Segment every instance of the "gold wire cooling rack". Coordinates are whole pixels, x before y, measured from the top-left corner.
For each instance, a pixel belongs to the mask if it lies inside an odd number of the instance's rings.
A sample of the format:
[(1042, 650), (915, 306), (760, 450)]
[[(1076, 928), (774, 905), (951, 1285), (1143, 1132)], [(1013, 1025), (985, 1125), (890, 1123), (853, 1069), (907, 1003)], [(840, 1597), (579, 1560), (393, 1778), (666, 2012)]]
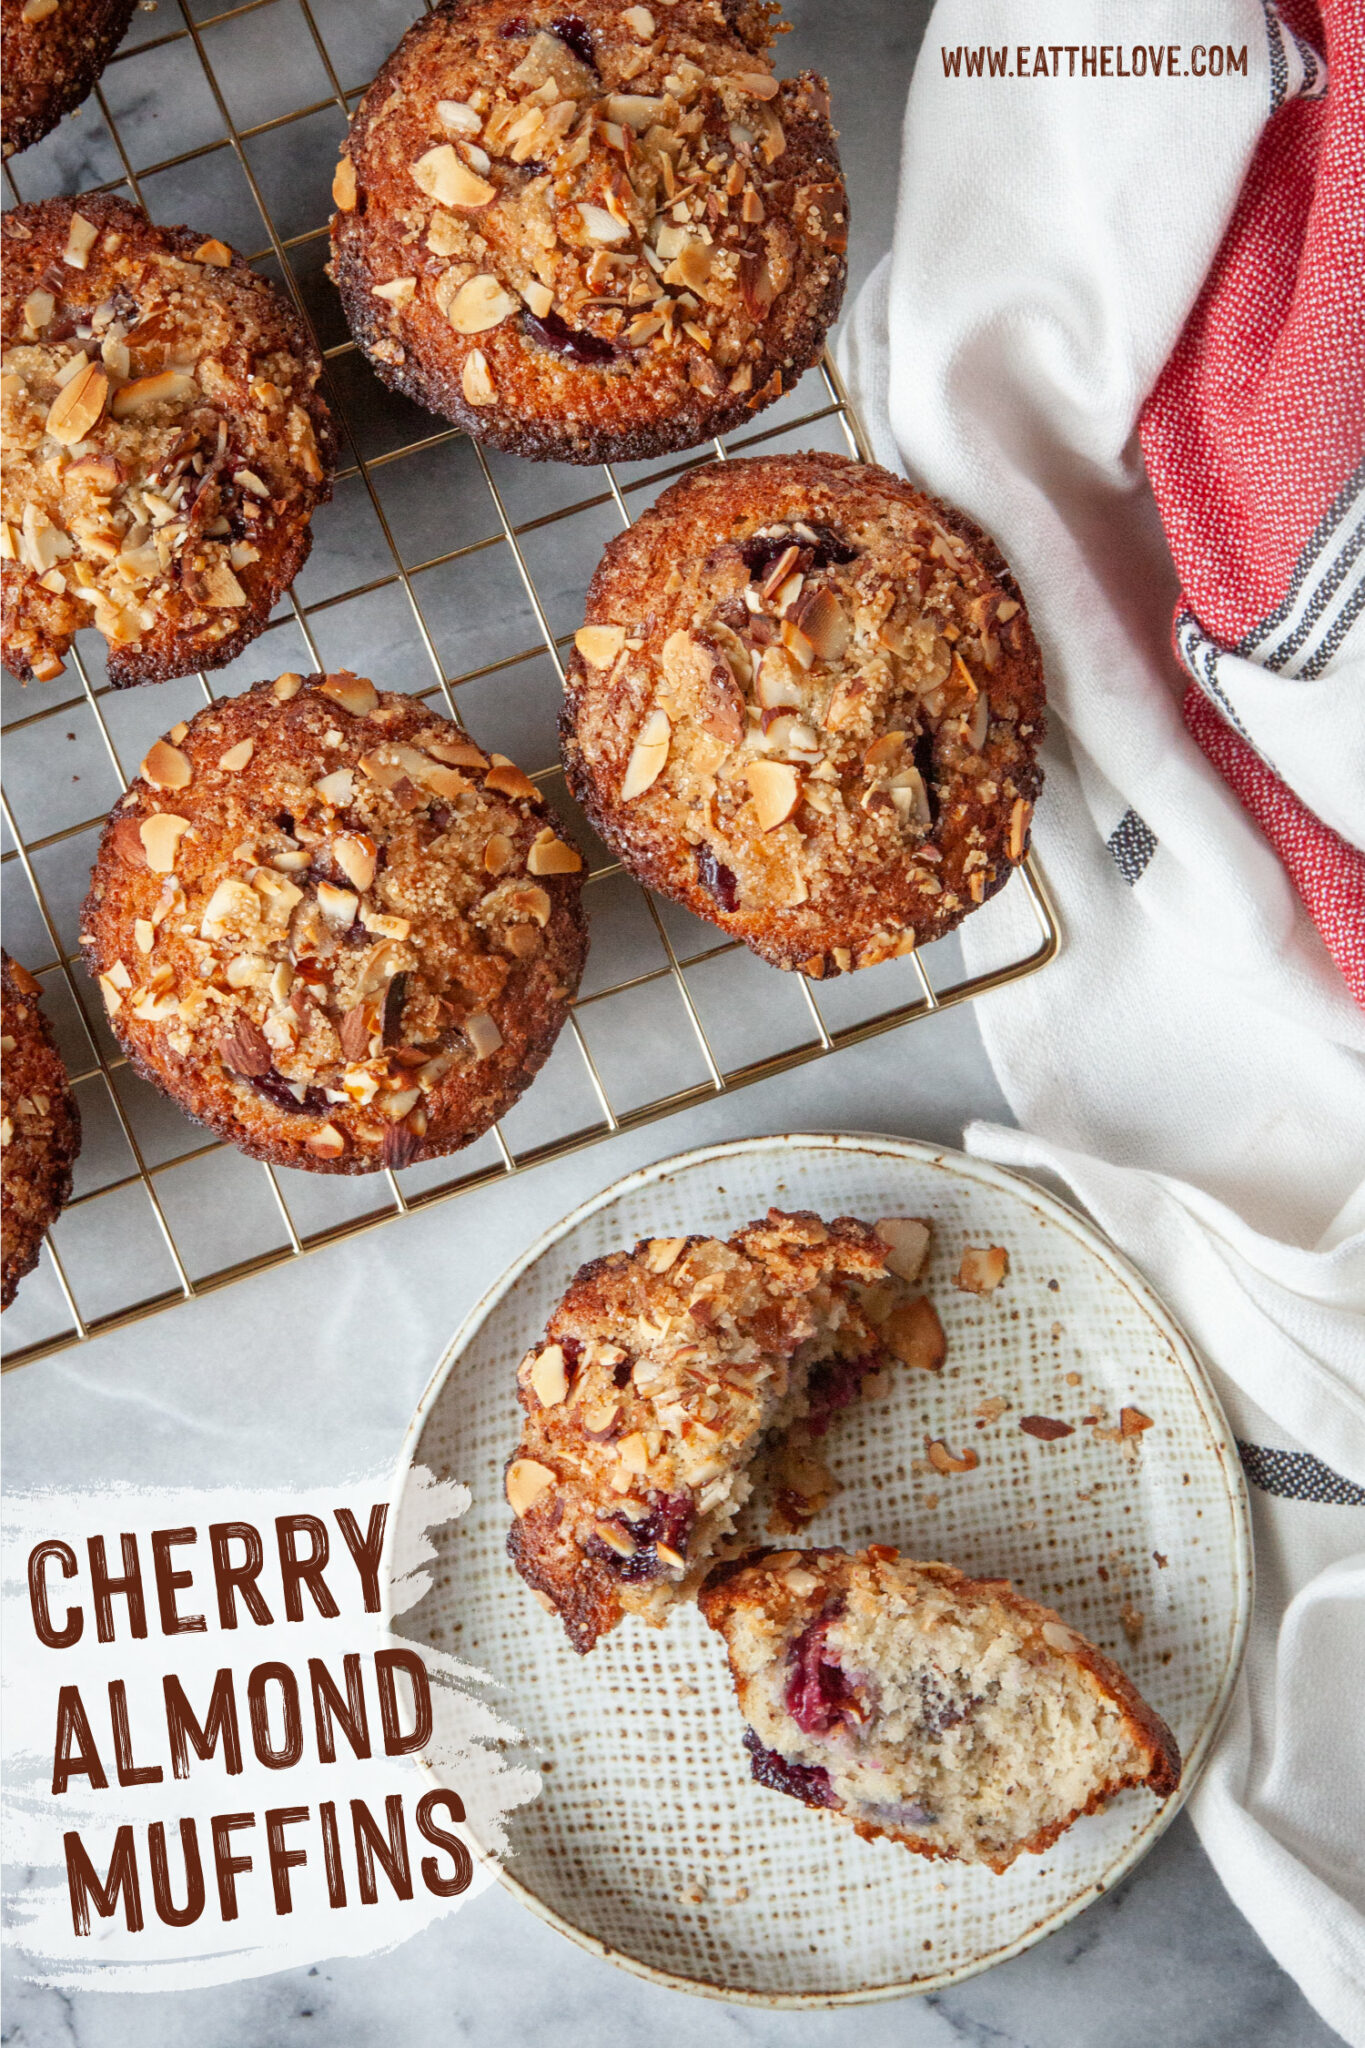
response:
[[(213, 0), (143, 0), (127, 40), (82, 113), (4, 168), (9, 200), (90, 189), (130, 191), (156, 220), (190, 223), (232, 241), (293, 294), (323, 349), (331, 400), (348, 436), (334, 499), (314, 520), (315, 553), (263, 638), (227, 670), (141, 690), (110, 690), (97, 634), (79, 637), (66, 677), (24, 691), (5, 678), (4, 886), (7, 948), (38, 975), (81, 1109), (85, 1137), (73, 1197), (5, 1320), (6, 1368), (32, 1361), (421, 1207), (469, 1191), (969, 999), (1041, 968), (1058, 950), (1058, 925), (1034, 863), (974, 917), (993, 928), (999, 963), (968, 977), (955, 939), (824, 986), (774, 971), (700, 921), (641, 890), (595, 840), (565, 792), (554, 736), (564, 649), (581, 619), (585, 586), (605, 541), (688, 466), (757, 446), (871, 452), (828, 359), (743, 433), (666, 465), (631, 464), (590, 471), (502, 458), (382, 389), (349, 338), (325, 275), (331, 172), (349, 115), (370, 77), (420, 8), (416, 0), (256, 0), (220, 10)], [(212, 1140), (134, 1074), (109, 1032), (78, 961), (78, 914), (102, 820), (157, 734), (208, 700), (285, 669), (346, 665), (441, 703), (485, 744), (514, 755), (571, 821), (587, 856), (591, 952), (583, 989), (553, 1057), (522, 1101), (482, 1141), (453, 1158), (354, 1179), (272, 1169)]]

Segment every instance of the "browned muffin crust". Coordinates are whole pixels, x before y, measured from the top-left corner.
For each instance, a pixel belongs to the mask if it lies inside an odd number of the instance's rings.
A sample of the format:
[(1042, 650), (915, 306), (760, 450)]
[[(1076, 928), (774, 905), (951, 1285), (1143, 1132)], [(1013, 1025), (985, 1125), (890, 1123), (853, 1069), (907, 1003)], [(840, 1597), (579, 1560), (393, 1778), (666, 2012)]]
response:
[(3, 1254), (0, 1269), (0, 1310), (10, 1307), (21, 1279), (38, 1263), (43, 1234), (71, 1196), (73, 1164), (80, 1148), (80, 1116), (65, 1069), (39, 1005), (40, 983), (6, 954), (0, 954), (0, 986), (3, 998), (0, 1049), (3, 1053), (0, 1114), (0, 1189), (3, 1195)]
[(3, 83), (0, 87), (0, 134), (5, 158), (30, 146), (51, 130), (63, 116), (86, 99), (128, 29), (136, 0), (0, 0), (3, 41)]
[(1000, 888), (1027, 850), (1044, 717), (1042, 665), (1018, 588), (993, 543), (967, 520), (886, 471), (831, 454), (765, 456), (710, 465), (679, 481), (607, 548), (588, 592), (587, 621), (570, 662), (560, 737), (569, 784), (600, 835), (637, 878), (733, 934), (774, 965), (820, 977), (879, 962), (942, 935)]
[(420, 702), (346, 673), (305, 678), (291, 673), (208, 707), (155, 745), (104, 830), (83, 917), (82, 940), (116, 1034), (139, 1071), (203, 1123), (257, 1159), (322, 1171), (357, 1174), (454, 1152), (480, 1136), (522, 1093), (549, 1054), (577, 987), (586, 951), (579, 858), (531, 782), (505, 757), (486, 754), (452, 723)]
[(776, 0), (660, 0), (658, 7), (583, 0), (567, 12), (545, 0), (453, 0), (417, 20), (360, 105), (337, 170), (332, 269), (352, 331), (385, 382), (477, 436), (530, 458), (593, 462), (652, 457), (730, 431), (778, 396), (818, 359), (843, 293), (848, 210), (823, 81), (808, 73), (779, 83), (771, 68)]
[[(1177, 1791), (1183, 1766), (1175, 1735), (1116, 1664), (1048, 1607), (1027, 1597), (1006, 1580), (975, 1580), (947, 1563), (911, 1561), (890, 1546), (876, 1545), (854, 1555), (838, 1549), (758, 1549), (714, 1567), (697, 1596), (703, 1615), (726, 1643), (756, 1781), (848, 1821), (866, 1841), (884, 1837), (930, 1859), (980, 1861), (1001, 1873), (1022, 1853), (1043, 1854), (1079, 1817), (1099, 1810), (1122, 1789), (1143, 1784), (1162, 1800)], [(925, 1827), (943, 1816), (921, 1811), (891, 1818), (896, 1792), (896, 1747), (878, 1741), (884, 1708), (879, 1684), (899, 1676), (913, 1699), (911, 1676), (876, 1668), (888, 1640), (878, 1623), (890, 1611), (913, 1612), (918, 1603), (929, 1661), (913, 1711), (900, 1702), (900, 1718), (917, 1725), (915, 1739), (930, 1757), (953, 1731), (966, 1732), (986, 1699), (962, 1690), (948, 1638), (956, 1621), (977, 1628), (997, 1655), (1007, 1629), (1015, 1636), (1016, 1682), (1027, 1672), (1066, 1672), (1108, 1717), (1119, 1756), (1096, 1770), (1098, 1754), (1078, 1743), (1057, 1812), (1025, 1836), (1000, 1838), (997, 1815), (988, 1816), (979, 1839), (956, 1843)], [(1051, 1790), (1054, 1756), (1038, 1753), (1018, 1759), (1019, 1767)], [(848, 1787), (858, 1776), (879, 1786), (876, 1801), (852, 1796)], [(830, 1629), (840, 1629), (852, 1668), (831, 1653)], [(1054, 1723), (1048, 1738), (1064, 1752), (1072, 1730)], [(968, 1756), (958, 1756), (956, 1769), (964, 1779)], [(1004, 1772), (1006, 1795), (1018, 1789)], [(859, 1753), (871, 1752), (859, 1773)]]
[(750, 1469), (766, 1442), (804, 1417), (827, 1420), (885, 1360), (882, 1337), (855, 1290), (886, 1282), (888, 1246), (866, 1222), (776, 1210), (725, 1240), (697, 1236), (650, 1239), (580, 1268), (549, 1322), (544, 1342), (521, 1362), (517, 1391), (524, 1415), (520, 1445), (507, 1465), (506, 1486), (514, 1517), (507, 1547), (518, 1572), (562, 1620), (574, 1648), (583, 1654), (629, 1613), (661, 1626), (674, 1606), (691, 1597), (752, 1488)]
[(58, 676), (75, 632), (93, 624), (107, 640), (109, 679), (117, 686), (160, 680), (226, 664), (253, 640), (309, 555), (311, 513), (330, 496), (337, 437), (318, 389), (322, 363), (289, 301), (221, 242), (185, 228), (155, 227), (139, 208), (107, 195), (19, 206), (4, 216), (3, 341), (3, 660), (23, 682)]

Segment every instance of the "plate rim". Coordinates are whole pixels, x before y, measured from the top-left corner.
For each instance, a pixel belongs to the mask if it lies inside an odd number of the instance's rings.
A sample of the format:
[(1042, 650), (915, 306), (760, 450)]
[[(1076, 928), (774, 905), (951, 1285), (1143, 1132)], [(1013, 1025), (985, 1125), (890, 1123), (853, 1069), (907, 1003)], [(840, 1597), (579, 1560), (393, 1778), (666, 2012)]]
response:
[[(1111, 1269), (1169, 1340), (1204, 1414), (1225, 1485), (1233, 1529), (1235, 1611), (1226, 1663), (1202, 1728), (1183, 1761), (1180, 1784), (1103, 1874), (1045, 1918), (996, 1950), (931, 1975), (853, 1989), (780, 1992), (718, 1984), (643, 1961), (571, 1923), (469, 1834), (469, 1847), (508, 1893), (576, 1946), (664, 1989), (755, 2009), (793, 2011), (855, 2006), (942, 1991), (1010, 1959), (1065, 1926), (1133, 1870), (1180, 1813), (1200, 1780), (1229, 1709), (1246, 1651), (1255, 1592), (1255, 1565), (1249, 1498), (1231, 1427), (1198, 1348), (1149, 1281), (1088, 1217), (1032, 1178), (946, 1145), (875, 1132), (802, 1131), (762, 1134), (694, 1147), (634, 1169), (594, 1193), (545, 1230), (505, 1268), (468, 1310), (437, 1361), (404, 1432), (390, 1487), (391, 1506), (380, 1563), (381, 1624), (392, 1633), (403, 1616), (392, 1608), (393, 1550), (401, 1505), (423, 1430), (451, 1374), (476, 1335), (528, 1269), (588, 1218), (637, 1191), (684, 1171), (746, 1154), (808, 1150), (889, 1156), (988, 1184), (1041, 1210)], [(416, 1761), (433, 1782), (442, 1782), (423, 1756)]]

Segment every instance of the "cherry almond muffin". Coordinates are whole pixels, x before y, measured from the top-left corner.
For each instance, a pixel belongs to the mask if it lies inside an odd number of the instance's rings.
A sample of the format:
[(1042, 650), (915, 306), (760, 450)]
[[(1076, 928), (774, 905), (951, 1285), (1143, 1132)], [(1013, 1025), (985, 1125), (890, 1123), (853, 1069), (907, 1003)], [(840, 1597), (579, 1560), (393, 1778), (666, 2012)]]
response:
[(127, 30), (137, 0), (0, 0), (0, 21), (3, 33), (3, 84), (0, 88), (0, 135), (5, 159), (39, 141), (66, 114), (86, 99)]
[(914, 1563), (890, 1547), (874, 1546), (854, 1556), (836, 1549), (757, 1551), (714, 1569), (698, 1596), (703, 1615), (724, 1638), (747, 1730), (744, 1737), (756, 1781), (850, 1822), (864, 1839), (884, 1836), (923, 1856), (981, 1863), (1001, 1873), (1023, 1852), (1043, 1853), (1076, 1820), (1127, 1787), (1146, 1786), (1163, 1800), (1177, 1789), (1182, 1764), (1174, 1736), (1119, 1669), (1050, 1609), (1019, 1594), (1008, 1582), (976, 1580), (943, 1563)]
[(848, 208), (822, 81), (809, 73), (781, 82), (771, 69), (778, 8), (768, 0), (659, 0), (657, 7), (578, 0), (570, 12), (541, 0), (454, 0), (419, 18), (361, 102), (335, 176), (332, 269), (352, 331), (384, 382), (478, 436), (528, 458), (592, 462), (651, 457), (729, 431), (779, 395), (818, 359), (843, 295)]
[(569, 668), (560, 737), (569, 784), (600, 835), (637, 878), (736, 936), (773, 965), (820, 977), (876, 963), (942, 935), (1002, 887), (1028, 847), (1045, 708), (1041, 663), (1018, 588), (993, 543), (966, 520), (885, 471), (830, 454), (768, 456), (708, 465), (677, 483), (604, 551)]
[(155, 227), (141, 210), (117, 198), (91, 195), (16, 207), (3, 218), (3, 524), (3, 626), (0, 643), (5, 665), (24, 682), (57, 677), (77, 631), (93, 625), (108, 642), (108, 677), (116, 686), (158, 680), (226, 664), (263, 630), (273, 607), (308, 558), (311, 514), (330, 494), (336, 443), (330, 416), (317, 390), (322, 363), (288, 300), (222, 243), (185, 228)]
[(287, 675), (211, 706), (155, 744), (103, 832), (83, 919), (83, 944), (115, 1033), (138, 1069), (195, 1117), (257, 1159), (321, 1171), (358, 1174), (453, 1152), (480, 1136), (522, 1093), (549, 1054), (576, 990), (586, 951), (579, 858), (525, 774), (419, 702), (349, 674)]
[(3, 1255), (0, 1267), (0, 1309), (10, 1307), (21, 1279), (38, 1263), (43, 1234), (71, 1196), (73, 1164), (80, 1148), (80, 1117), (65, 1069), (39, 1005), (40, 983), (6, 954), (0, 954), (2, 1080), (0, 1084), (0, 1190), (3, 1196)]
[(751, 1492), (758, 1454), (800, 1419), (824, 1424), (887, 1359), (886, 1340), (859, 1292), (886, 1283), (895, 1248), (864, 1221), (774, 1211), (726, 1240), (697, 1235), (651, 1239), (582, 1267), (550, 1319), (543, 1344), (521, 1361), (517, 1391), (524, 1414), (520, 1446), (507, 1465), (506, 1489), (514, 1520), (507, 1547), (518, 1572), (562, 1620), (574, 1648), (583, 1654), (629, 1613), (661, 1626), (677, 1603), (690, 1599)]

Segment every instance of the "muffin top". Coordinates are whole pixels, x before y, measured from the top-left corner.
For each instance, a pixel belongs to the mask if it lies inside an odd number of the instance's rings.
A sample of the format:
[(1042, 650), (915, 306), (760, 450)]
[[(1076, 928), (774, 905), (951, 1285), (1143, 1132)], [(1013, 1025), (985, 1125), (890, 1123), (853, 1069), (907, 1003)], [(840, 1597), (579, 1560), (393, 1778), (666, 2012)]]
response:
[(3, 220), (3, 504), (4, 660), (24, 680), (55, 677), (76, 631), (94, 625), (108, 641), (110, 678), (117, 684), (159, 679), (227, 661), (257, 633), (309, 551), (308, 518), (330, 491), (335, 436), (317, 386), (322, 363), (282, 294), (219, 241), (182, 228), (158, 228), (138, 209), (117, 198), (89, 196), (14, 208)]
[(605, 550), (570, 665), (562, 732), (569, 783), (600, 833), (637, 876), (738, 936), (774, 964), (822, 976), (877, 962), (945, 931), (1002, 885), (1026, 848), (1044, 711), (1040, 661), (1018, 590), (993, 544), (967, 521), (885, 471), (827, 454), (734, 460), (692, 472)]
[(0, 86), (0, 132), (4, 158), (31, 145), (52, 129), (63, 115), (85, 99), (128, 28), (137, 0), (0, 0), (0, 20), (3, 26), (3, 82)]
[(0, 1084), (0, 1187), (3, 1193), (3, 1262), (0, 1271), (0, 1309), (10, 1306), (20, 1280), (37, 1263), (43, 1233), (71, 1195), (73, 1163), (80, 1147), (80, 1120), (65, 1068), (39, 1006), (40, 983), (20, 965), (0, 953), (0, 990), (3, 995)]
[(354, 332), (384, 378), (423, 404), (524, 455), (597, 462), (693, 445), (770, 401), (817, 357), (842, 295), (848, 211), (822, 82), (809, 74), (780, 83), (769, 59), (777, 9), (766, 0), (661, 0), (657, 8), (587, 0), (568, 15), (541, 0), (478, 0), (438, 8), (415, 24), (360, 105), (335, 180), (334, 270)]
[(354, 1173), (449, 1151), (477, 1136), (522, 1089), (550, 1049), (578, 980), (586, 944), (579, 900), (582, 863), (526, 776), (419, 702), (349, 674), (286, 676), (209, 707), (154, 746), (103, 834), (81, 934), (115, 1031), (141, 1067), (201, 1119), (258, 1157)]

